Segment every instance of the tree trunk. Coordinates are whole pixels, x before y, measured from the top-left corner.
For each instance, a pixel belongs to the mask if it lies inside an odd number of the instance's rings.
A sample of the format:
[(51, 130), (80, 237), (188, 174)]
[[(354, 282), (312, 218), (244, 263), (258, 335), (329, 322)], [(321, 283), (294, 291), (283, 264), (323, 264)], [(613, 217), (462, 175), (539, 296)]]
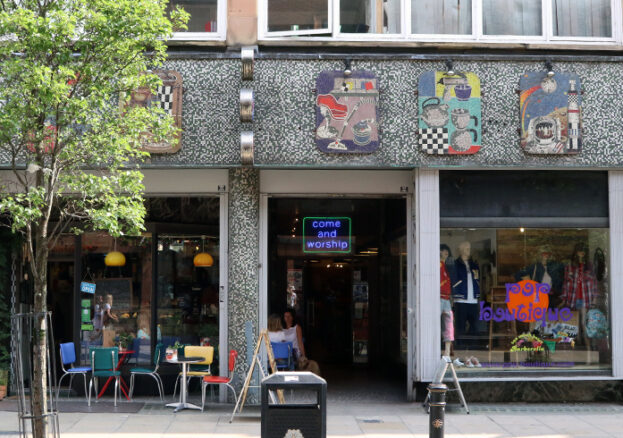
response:
[(47, 375), (48, 337), (45, 314), (47, 310), (47, 271), (48, 243), (47, 238), (41, 230), (37, 229), (35, 240), (35, 263), (31, 263), (34, 280), (34, 311), (37, 316), (33, 330), (32, 344), (33, 348), (33, 382), (31, 382), (31, 400), (34, 418), (33, 423), (33, 438), (46, 438), (49, 425), (46, 415), (48, 409), (47, 390)]

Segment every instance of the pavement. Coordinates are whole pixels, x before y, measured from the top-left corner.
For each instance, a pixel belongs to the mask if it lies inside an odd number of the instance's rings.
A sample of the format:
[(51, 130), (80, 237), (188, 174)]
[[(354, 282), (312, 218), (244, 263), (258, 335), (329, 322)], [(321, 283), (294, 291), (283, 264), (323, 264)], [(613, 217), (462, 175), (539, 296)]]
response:
[[(458, 405), (449, 405), (445, 417), (445, 438), (467, 437), (492, 438), (512, 437), (579, 438), (623, 437), (623, 404), (515, 404), (470, 404), (471, 413), (467, 415)], [(91, 437), (140, 438), (146, 437), (187, 438), (193, 437), (228, 438), (260, 437), (260, 409), (256, 406), (248, 406), (229, 423), (233, 406), (229, 404), (210, 403), (204, 412), (187, 410), (176, 413), (155, 399), (140, 399), (145, 405), (136, 413), (111, 412), (107, 413), (59, 413), (61, 434), (65, 438)], [(367, 402), (352, 401), (347, 403), (328, 401), (327, 406), (327, 437), (419, 438), (428, 437), (429, 417), (420, 403), (398, 402)], [(18, 422), (16, 412), (3, 411), (0, 401), (0, 438), (18, 437)]]

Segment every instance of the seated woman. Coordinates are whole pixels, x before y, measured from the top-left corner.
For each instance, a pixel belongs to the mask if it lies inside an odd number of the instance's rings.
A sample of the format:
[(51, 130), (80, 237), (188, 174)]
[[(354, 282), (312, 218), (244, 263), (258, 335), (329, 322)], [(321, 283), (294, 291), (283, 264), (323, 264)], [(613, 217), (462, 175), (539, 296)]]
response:
[(293, 347), (296, 363), (296, 369), (300, 371), (310, 371), (320, 376), (320, 369), (318, 364), (316, 361), (307, 359), (302, 336), (302, 330), (299, 324), (297, 324), (295, 311), (291, 308), (289, 308), (284, 312), (283, 319), (285, 326), (283, 332), (285, 336), (285, 341), (293, 343)]
[[(281, 319), (278, 314), (271, 314), (268, 319), (268, 323), (267, 326), (269, 338), (271, 343), (275, 343), (286, 342), (285, 332), (284, 332), (282, 324)], [(286, 365), (287, 359), (276, 359), (277, 365)]]

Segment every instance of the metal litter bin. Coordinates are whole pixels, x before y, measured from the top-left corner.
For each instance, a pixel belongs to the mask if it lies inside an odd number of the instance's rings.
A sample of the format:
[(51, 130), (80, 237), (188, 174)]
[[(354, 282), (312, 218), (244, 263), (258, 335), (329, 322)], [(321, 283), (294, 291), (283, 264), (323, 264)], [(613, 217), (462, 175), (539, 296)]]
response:
[[(326, 381), (310, 372), (278, 372), (263, 379), (261, 383), (261, 438), (326, 438)], [(285, 403), (279, 403), (277, 390), (283, 390)]]

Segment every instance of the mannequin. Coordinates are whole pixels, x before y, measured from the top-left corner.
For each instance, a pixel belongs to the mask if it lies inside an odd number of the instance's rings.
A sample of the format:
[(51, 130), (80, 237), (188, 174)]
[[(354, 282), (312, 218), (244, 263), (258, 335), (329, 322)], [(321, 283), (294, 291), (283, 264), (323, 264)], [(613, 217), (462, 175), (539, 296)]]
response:
[(441, 243), (440, 248), (440, 302), (442, 329), (442, 336), (445, 344), (444, 355), (450, 357), (452, 340), (454, 340), (454, 324), (451, 303), (451, 294), (453, 279), (454, 276), (450, 274), (446, 266), (446, 261), (451, 254), (450, 249), (447, 245)]
[(579, 314), (579, 326), (587, 351), (587, 364), (591, 362), (590, 355), (590, 344), (586, 329), (586, 313), (594, 304), (598, 294), (597, 281), (591, 265), (587, 260), (588, 248), (584, 243), (577, 243), (574, 248), (570, 263), (566, 266), (564, 271), (563, 294), (563, 301), (560, 306), (565, 306), (573, 309), (577, 309)]
[[(456, 339), (457, 348), (460, 344), (463, 348), (470, 348), (473, 344), (473, 340), (477, 333), (476, 326), (479, 319), (479, 299), (480, 295), (479, 278), (479, 267), (477, 263), (471, 259), (471, 244), (467, 241), (463, 241), (459, 246), (459, 257), (455, 262), (456, 280), (453, 286), (453, 296), (455, 305), (456, 329), (457, 334)], [(465, 360), (466, 367), (481, 366), (476, 357), (470, 357)], [(462, 339), (466, 334), (471, 338), (468, 340)], [(469, 324), (469, 328), (466, 332), (466, 324)]]
[(550, 285), (551, 289), (549, 296), (549, 308), (558, 307), (559, 303), (560, 305), (563, 281), (563, 265), (553, 259), (553, 253), (549, 245), (544, 245), (539, 248), (537, 255), (536, 262), (518, 272), (515, 276), (516, 281), (529, 279), (541, 283), (545, 283)]

